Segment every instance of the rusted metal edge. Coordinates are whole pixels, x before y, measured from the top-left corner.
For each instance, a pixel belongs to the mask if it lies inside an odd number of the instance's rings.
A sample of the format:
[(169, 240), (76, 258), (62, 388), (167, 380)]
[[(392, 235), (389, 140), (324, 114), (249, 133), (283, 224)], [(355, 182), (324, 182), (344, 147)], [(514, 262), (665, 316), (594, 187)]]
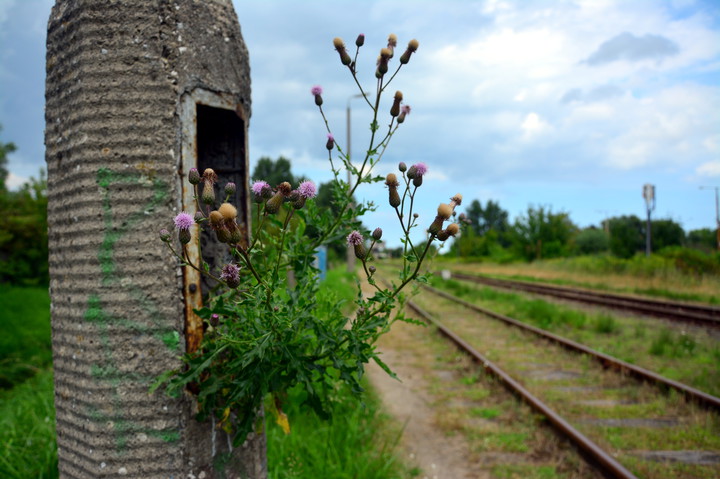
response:
[(457, 278), (488, 285), (539, 293), (590, 303), (634, 311), (679, 321), (690, 322), (712, 327), (720, 327), (720, 309), (710, 306), (655, 300), (598, 292), (545, 285), (477, 276), (453, 272), (452, 275)]
[[(185, 180), (189, 169), (197, 167), (197, 119), (196, 108), (198, 104), (234, 111), (244, 122), (247, 128), (247, 118), (245, 110), (233, 95), (196, 88), (190, 92), (186, 92), (181, 95), (178, 112), (181, 127), (180, 150), (180, 158), (177, 165), (179, 189), (181, 193), (180, 209), (193, 215), (197, 212), (196, 202), (194, 198), (194, 188)], [(186, 351), (190, 354), (198, 349), (203, 339), (203, 321), (194, 311), (202, 307), (201, 273), (195, 269), (187, 266), (183, 268), (183, 290), (185, 317), (184, 330)], [(191, 229), (192, 239), (186, 246), (187, 256), (193, 264), (198, 265), (202, 262), (198, 239), (201, 232), (198, 224), (194, 224)], [(241, 205), (249, 222), (250, 214), (249, 196), (245, 195), (245, 204)], [(245, 155), (244, 164), (247, 172), (247, 134), (245, 134)]]
[(509, 375), (489, 360), (449, 329), (436, 320), (412, 301), (408, 301), (407, 305), (432, 324), (444, 335), (454, 342), (460, 349), (471, 355), (473, 359), (483, 366), (486, 371), (502, 381), (505, 386), (518, 395), (534, 409), (544, 415), (553, 426), (562, 434), (571, 440), (578, 448), (607, 473), (616, 478), (623, 479), (639, 479), (608, 453), (586, 436), (576, 429), (557, 413), (531, 393)]
[(475, 311), (532, 332), (569, 349), (593, 356), (605, 366), (647, 381), (673, 389), (685, 395), (685, 397), (696, 402), (701, 405), (716, 411), (720, 411), (720, 398), (679, 382), (660, 375), (654, 372), (621, 360), (607, 354), (597, 351), (582, 344), (549, 332), (542, 329), (478, 306), (448, 293), (423, 284), (423, 287), (433, 293), (460, 304)]

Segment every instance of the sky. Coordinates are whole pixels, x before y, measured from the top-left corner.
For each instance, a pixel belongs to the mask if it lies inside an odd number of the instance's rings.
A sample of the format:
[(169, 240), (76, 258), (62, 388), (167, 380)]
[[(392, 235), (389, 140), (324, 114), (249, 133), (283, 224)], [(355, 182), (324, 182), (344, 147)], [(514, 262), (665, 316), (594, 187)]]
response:
[[(400, 52), (411, 38), (419, 40), (419, 49), (400, 71), (383, 97), (380, 124), (386, 125), (394, 91), (401, 90), (412, 111), (391, 142), (375, 172), (382, 175), (396, 170), (398, 162), (427, 164), (428, 170), (415, 209), (429, 226), (438, 205), (459, 192), (465, 197), (460, 212), (473, 200), (498, 202), (513, 219), (524, 214), (529, 206), (544, 206), (567, 214), (580, 227), (599, 225), (605, 217), (647, 214), (641, 190), (646, 182), (656, 186), (656, 205), (652, 218), (672, 219), (688, 230), (715, 227), (716, 209), (713, 188), (720, 185), (720, 2), (696, 0), (438, 1), (233, 1), (235, 7), (250, 55), (252, 99), (249, 139), (250, 167), (262, 156), (290, 158), (294, 175), (305, 175), (319, 184), (331, 178), (325, 147), (325, 126), (309, 91), (315, 85), (323, 86), (324, 107), (335, 139), (346, 145), (346, 106), (352, 105), (352, 157), (356, 161), (368, 146), (371, 110), (354, 96), (360, 91), (332, 47), (333, 37), (341, 37), (350, 48), (360, 32), (367, 37), (358, 60), (358, 74), (365, 90), (374, 92), (375, 61), (390, 32), (397, 35)], [(45, 33), (52, 0), (0, 0), (0, 142), (13, 141), (19, 149), (9, 157), (10, 186), (17, 186), (44, 167), (44, 123)], [(363, 221), (370, 230), (381, 225), (390, 246), (396, 245), (399, 232), (383, 185), (363, 186), (357, 195), (380, 206)]]

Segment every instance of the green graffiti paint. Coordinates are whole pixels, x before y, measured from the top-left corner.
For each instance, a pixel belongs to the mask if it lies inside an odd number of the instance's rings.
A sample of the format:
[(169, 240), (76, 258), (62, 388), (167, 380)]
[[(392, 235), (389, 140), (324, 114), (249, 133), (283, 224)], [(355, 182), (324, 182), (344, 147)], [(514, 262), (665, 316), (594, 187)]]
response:
[[(114, 347), (109, 333), (111, 328), (119, 328), (135, 331), (141, 334), (152, 334), (154, 338), (173, 351), (177, 351), (179, 347), (179, 334), (167, 326), (157, 305), (142, 289), (132, 283), (132, 278), (119, 276), (114, 257), (116, 245), (126, 234), (134, 229), (165, 201), (168, 195), (167, 183), (138, 172), (116, 172), (107, 168), (97, 170), (96, 181), (101, 190), (102, 218), (104, 229), (103, 239), (97, 253), (103, 285), (118, 287), (141, 307), (143, 317), (152, 327), (137, 321), (115, 317), (107, 312), (103, 307), (103, 298), (97, 294), (91, 294), (88, 298), (83, 318), (98, 328), (103, 358), (100, 363), (91, 366), (90, 373), (95, 379), (108, 383), (115, 390), (110, 400), (110, 414), (105, 414), (95, 409), (90, 411), (92, 417), (99, 422), (111, 423), (115, 434), (116, 450), (119, 455), (124, 454), (129, 438), (129, 434), (141, 431), (140, 426), (125, 418), (126, 413), (123, 408), (119, 388), (125, 382), (132, 382), (149, 385), (154, 378), (135, 374), (127, 374), (118, 369), (113, 358)], [(153, 190), (148, 200), (136, 211), (125, 217), (121, 225), (116, 225), (111, 200), (111, 189), (117, 185), (133, 185), (149, 186)], [(155, 431), (147, 430), (146, 434), (158, 437), (167, 442), (179, 441), (180, 435), (176, 431), (170, 430)]]

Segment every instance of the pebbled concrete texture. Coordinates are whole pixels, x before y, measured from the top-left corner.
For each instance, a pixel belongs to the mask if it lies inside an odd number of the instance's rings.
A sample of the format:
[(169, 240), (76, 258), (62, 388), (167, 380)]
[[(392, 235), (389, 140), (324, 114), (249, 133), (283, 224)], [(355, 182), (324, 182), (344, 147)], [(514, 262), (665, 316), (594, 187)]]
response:
[(160, 228), (172, 226), (172, 218), (182, 207), (179, 175), (182, 136), (178, 106), (183, 96), (199, 89), (231, 97), (246, 119), (250, 114), (250, 85), (248, 53), (230, 0), (57, 0), (48, 23), (46, 70), (46, 159), (48, 167), (50, 283), (60, 477), (164, 477), (266, 477), (264, 437), (255, 438), (236, 450), (212, 424), (195, 422), (191, 397), (172, 399), (160, 392), (150, 395), (147, 389), (162, 372), (180, 366), (179, 357), (185, 348), (182, 277), (175, 261), (156, 235)]

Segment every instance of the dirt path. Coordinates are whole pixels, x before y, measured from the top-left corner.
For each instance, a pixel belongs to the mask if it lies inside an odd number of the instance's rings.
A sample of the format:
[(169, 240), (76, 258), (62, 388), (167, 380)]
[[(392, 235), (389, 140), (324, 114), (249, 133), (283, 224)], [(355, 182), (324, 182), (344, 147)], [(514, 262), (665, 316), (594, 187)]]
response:
[(417, 366), (424, 360), (422, 356), (424, 349), (418, 342), (416, 335), (429, 332), (422, 327), (396, 322), (391, 332), (381, 339), (379, 348), (385, 361), (401, 380), (393, 379), (373, 362), (368, 368), (367, 372), (371, 383), (381, 398), (386, 411), (393, 416), (404, 428), (401, 444), (411, 464), (417, 464), (422, 470), (419, 478), (436, 479), (465, 479), (490, 477), (487, 473), (478, 469), (478, 465), (471, 462), (469, 445), (461, 435), (448, 436), (436, 424), (436, 410), (438, 406), (431, 392), (432, 381), (427, 370)]

